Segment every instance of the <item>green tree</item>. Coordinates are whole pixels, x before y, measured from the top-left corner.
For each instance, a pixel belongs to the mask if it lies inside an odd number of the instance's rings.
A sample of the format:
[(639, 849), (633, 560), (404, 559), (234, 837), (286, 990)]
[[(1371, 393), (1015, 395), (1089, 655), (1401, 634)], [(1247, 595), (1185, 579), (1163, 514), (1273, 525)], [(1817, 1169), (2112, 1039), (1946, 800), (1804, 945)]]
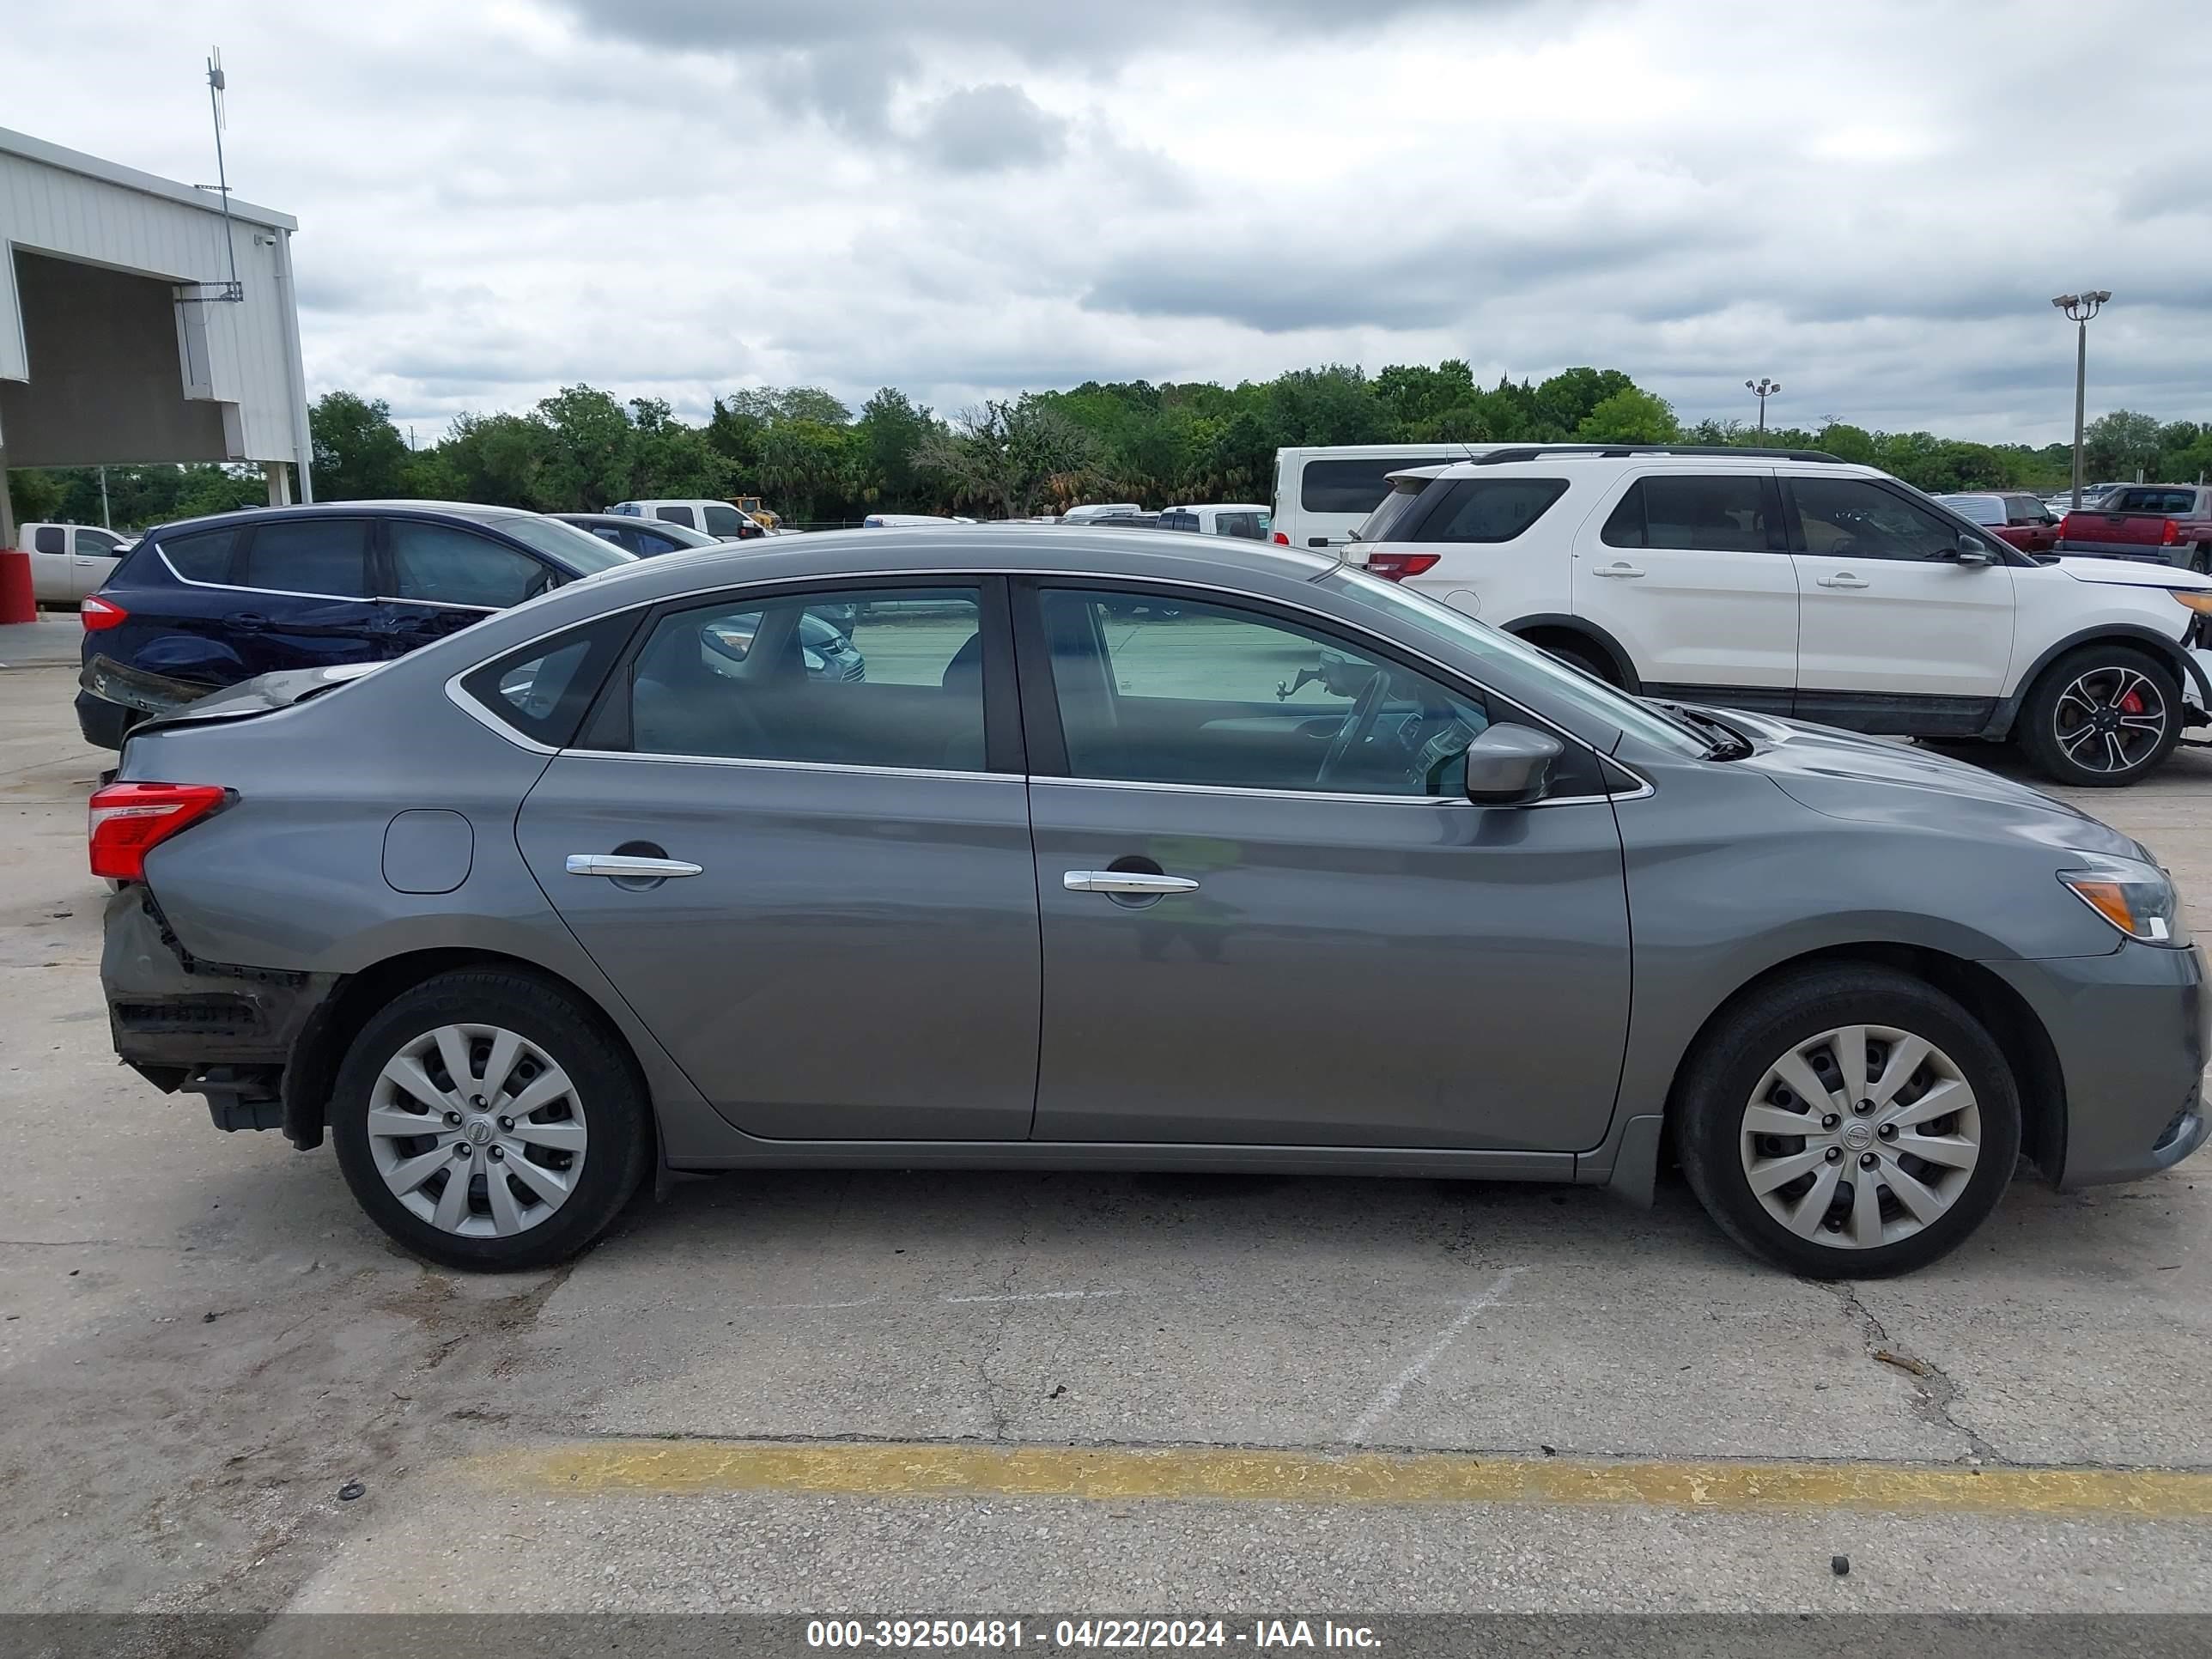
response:
[(1610, 393), (1594, 405), (1580, 421), (1574, 432), (1577, 440), (1588, 442), (1672, 443), (1679, 440), (1680, 428), (1670, 404), (1655, 395), (1631, 386)]
[(731, 460), (714, 447), (707, 432), (674, 419), (669, 404), (665, 400), (641, 398), (629, 402), (632, 432), (630, 477), (621, 498), (686, 497), (720, 499), (730, 494), (732, 469)]
[(536, 415), (547, 435), (538, 485), (544, 511), (597, 511), (626, 496), (635, 465), (635, 432), (621, 404), (608, 392), (579, 383), (539, 401)]
[(1874, 436), (1861, 428), (1832, 420), (1825, 425), (1816, 435), (1814, 447), (1833, 454), (1842, 460), (1860, 465), (1877, 465), (1877, 447)]
[(1091, 485), (1104, 481), (1100, 467), (1103, 447), (1094, 434), (1038, 398), (1014, 402), (994, 400), (962, 413), (955, 430), (924, 440), (913, 458), (918, 469), (940, 476), (950, 485), (957, 503), (980, 505), (1007, 519), (1028, 514), (1042, 502), (1070, 503)]
[(889, 386), (879, 389), (863, 406), (854, 429), (864, 491), (876, 504), (887, 507), (910, 507), (923, 502), (922, 485), (914, 463), (914, 455), (925, 441), (941, 434), (944, 428), (927, 407), (916, 405), (902, 392)]
[(2154, 416), (2119, 409), (2089, 422), (2083, 434), (2085, 463), (2093, 479), (2114, 482), (2131, 480), (2140, 470), (2148, 476), (2159, 459), (2162, 428)]
[(314, 489), (319, 500), (389, 499), (402, 494), (410, 451), (390, 416), (389, 404), (381, 400), (368, 401), (349, 392), (332, 391), (319, 399), (310, 410)]

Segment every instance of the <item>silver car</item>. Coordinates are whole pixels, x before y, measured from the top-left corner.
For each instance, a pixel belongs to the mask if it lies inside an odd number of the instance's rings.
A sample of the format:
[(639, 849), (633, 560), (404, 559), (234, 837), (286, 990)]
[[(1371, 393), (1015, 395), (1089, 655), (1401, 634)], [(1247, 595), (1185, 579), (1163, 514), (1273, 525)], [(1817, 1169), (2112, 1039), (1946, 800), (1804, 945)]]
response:
[[(2205, 975), (2168, 878), (2133, 840), (2021, 786), (1903, 746), (1796, 723), (1631, 699), (1457, 613), (1320, 556), (1216, 538), (1014, 526), (878, 530), (653, 559), (564, 587), (368, 672), (268, 677), (137, 730), (90, 812), (93, 870), (113, 879), (102, 972), (117, 1052), (157, 1088), (203, 1094), (220, 1128), (279, 1128), (302, 1150), (329, 1138), (362, 1206), (410, 1249), (462, 1268), (538, 1266), (583, 1249), (657, 1170), (824, 1165), (1273, 1170), (1601, 1183), (1644, 1200), (1669, 1158), (1731, 1238), (1795, 1273), (1867, 1277), (1921, 1266), (1955, 1246), (1990, 1214), (2023, 1154), (2062, 1188), (2133, 1178), (2173, 1164), (2204, 1140)], [(864, 681), (806, 672), (805, 620), (823, 609), (853, 615)]]

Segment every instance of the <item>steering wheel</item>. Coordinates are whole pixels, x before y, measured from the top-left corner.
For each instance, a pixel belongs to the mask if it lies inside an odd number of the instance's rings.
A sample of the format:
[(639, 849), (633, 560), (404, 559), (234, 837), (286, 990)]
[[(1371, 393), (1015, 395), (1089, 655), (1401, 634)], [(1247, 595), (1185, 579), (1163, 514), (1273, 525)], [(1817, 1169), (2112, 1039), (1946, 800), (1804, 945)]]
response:
[(1352, 754), (1369, 738), (1378, 720), (1387, 693), (1390, 677), (1389, 670), (1378, 667), (1358, 695), (1322, 760), (1316, 775), (1316, 786), (1328, 786)]

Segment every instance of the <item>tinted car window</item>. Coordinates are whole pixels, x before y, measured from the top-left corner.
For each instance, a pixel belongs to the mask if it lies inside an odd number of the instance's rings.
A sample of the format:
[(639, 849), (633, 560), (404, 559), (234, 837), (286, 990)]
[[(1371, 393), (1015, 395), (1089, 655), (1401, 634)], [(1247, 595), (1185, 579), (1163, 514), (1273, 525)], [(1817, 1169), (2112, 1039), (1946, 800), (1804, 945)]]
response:
[(632, 550), (641, 556), (652, 556), (690, 549), (693, 544), (670, 535), (664, 535), (647, 529), (641, 529), (632, 533), (629, 544)]
[(719, 538), (737, 537), (747, 520), (734, 507), (708, 504), (702, 509), (704, 519), (703, 529), (708, 533)]
[(1309, 460), (1304, 466), (1300, 483), (1301, 503), (1305, 511), (1364, 515), (1371, 511), (1389, 490), (1388, 474), (1411, 467), (1434, 464), (1434, 458), (1410, 457)]
[(463, 684), (481, 706), (528, 738), (557, 748), (572, 740), (576, 726), (637, 621), (636, 611), (599, 619), (545, 641), (538, 641), (472, 671)]
[[(1463, 793), (1465, 748), (1490, 722), (1482, 704), (1415, 672), (1285, 622), (1237, 608), (1103, 590), (1048, 589), (1040, 593), (1070, 772), (1077, 777), (1236, 787), (1422, 796)], [(1373, 716), (1363, 735), (1346, 725), (1364, 695)], [(1339, 753), (1338, 738), (1361, 739)]]
[(104, 531), (85, 528), (78, 530), (77, 538), (80, 552), (99, 556), (111, 556), (121, 544), (121, 539)]
[[(635, 657), (631, 673), (629, 747), (637, 753), (980, 771), (985, 762), (980, 595), (973, 586), (852, 590), (693, 606), (663, 617)], [(825, 648), (854, 650), (865, 659), (865, 678), (824, 661)], [(836, 625), (851, 618), (848, 637)]]
[(1798, 478), (1790, 481), (1808, 553), (1829, 556), (1927, 562), (1954, 557), (1959, 550), (1960, 533), (1952, 523), (1870, 483), (1855, 478)]
[(1397, 480), (1352, 534), (1352, 539), (1359, 542), (1385, 542), (1399, 539), (1407, 526), (1418, 522), (1427, 512), (1431, 489), (1441, 492), (1449, 488), (1446, 480), (1417, 477)]
[(1600, 538), (1607, 545), (1620, 547), (1755, 552), (1778, 550), (1767, 519), (1768, 492), (1765, 479), (1751, 475), (1697, 476), (1669, 475), (1644, 477), (1633, 483), (1607, 520)]
[(363, 599), (371, 595), (367, 553), (370, 525), (362, 520), (269, 520), (252, 526), (240, 582), (246, 586), (313, 595)]
[(2006, 523), (2008, 515), (2007, 504), (1994, 497), (1981, 495), (1952, 495), (1936, 497), (1942, 503), (1972, 521), (1987, 526)]
[(539, 562), (474, 532), (447, 526), (394, 520), (387, 524), (386, 538), (396, 598), (434, 603), (501, 609), (518, 604), (551, 586), (552, 573)]
[(689, 507), (664, 507), (655, 510), (654, 517), (662, 520), (677, 523), (693, 528), (697, 527), (692, 511)]
[(634, 556), (625, 550), (617, 549), (575, 526), (533, 514), (508, 512), (472, 512), (462, 506), (453, 510), (457, 517), (475, 518), (496, 528), (504, 535), (538, 551), (552, 556), (563, 568), (584, 575), (630, 563)]
[(1501, 543), (1515, 539), (1538, 520), (1568, 489), (1565, 479), (1508, 478), (1462, 478), (1451, 483), (1433, 510), (1423, 519), (1413, 539), (1421, 543)]
[(203, 532), (180, 537), (162, 538), (158, 544), (159, 550), (176, 572), (188, 580), (221, 584), (229, 580), (232, 556), (238, 539), (238, 532), (232, 527)]
[(33, 534), (33, 550), (42, 554), (60, 555), (65, 552), (66, 532), (63, 527), (57, 526), (45, 526), (39, 528)]
[(1186, 512), (1174, 512), (1159, 514), (1159, 527), (1163, 529), (1193, 532), (1199, 532), (1202, 526), (1196, 514)]
[(1260, 516), (1255, 511), (1219, 514), (1217, 518), (1217, 533), (1243, 539), (1265, 539), (1260, 523)]

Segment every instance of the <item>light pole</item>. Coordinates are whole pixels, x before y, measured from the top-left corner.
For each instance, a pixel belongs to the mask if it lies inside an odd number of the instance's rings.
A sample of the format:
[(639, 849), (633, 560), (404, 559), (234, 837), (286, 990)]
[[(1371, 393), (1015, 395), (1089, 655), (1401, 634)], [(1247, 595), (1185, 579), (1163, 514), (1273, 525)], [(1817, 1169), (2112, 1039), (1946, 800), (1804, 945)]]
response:
[(1767, 398), (1782, 389), (1780, 383), (1761, 377), (1756, 380), (1747, 380), (1745, 383), (1747, 389), (1751, 390), (1759, 400), (1759, 415), (1758, 434), (1763, 439), (1765, 432), (1765, 405)]
[(2074, 512), (2081, 509), (2084, 476), (2084, 429), (2086, 374), (2086, 325), (2112, 297), (2107, 290), (2086, 290), (2078, 294), (2061, 295), (2051, 302), (2077, 325), (2077, 366), (2075, 432), (2072, 459), (2072, 482), (2070, 507)]

